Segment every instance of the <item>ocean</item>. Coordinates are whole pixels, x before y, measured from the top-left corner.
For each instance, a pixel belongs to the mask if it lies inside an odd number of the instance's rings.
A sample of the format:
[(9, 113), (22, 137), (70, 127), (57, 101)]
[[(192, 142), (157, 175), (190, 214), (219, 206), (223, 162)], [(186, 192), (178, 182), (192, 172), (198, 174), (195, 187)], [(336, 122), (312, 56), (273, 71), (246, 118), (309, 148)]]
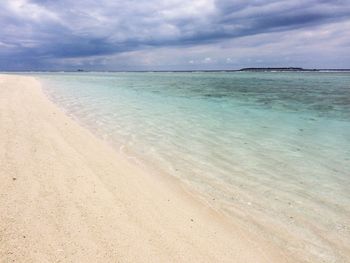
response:
[(350, 262), (346, 257), (350, 250), (350, 73), (322, 72), (134, 72), (103, 73), (37, 73), (33, 74), (43, 83), (44, 92), (68, 114), (114, 147), (119, 152), (145, 168), (177, 178), (191, 190), (203, 201), (218, 211), (236, 219), (251, 231), (255, 232), (274, 242), (293, 257), (303, 262)]

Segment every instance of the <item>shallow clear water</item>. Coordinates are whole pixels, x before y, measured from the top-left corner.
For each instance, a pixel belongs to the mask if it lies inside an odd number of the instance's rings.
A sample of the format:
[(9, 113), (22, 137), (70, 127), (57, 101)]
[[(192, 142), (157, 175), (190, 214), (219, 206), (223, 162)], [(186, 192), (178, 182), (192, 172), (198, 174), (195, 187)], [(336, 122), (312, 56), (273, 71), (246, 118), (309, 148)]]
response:
[(160, 170), (178, 178), (200, 193), (209, 204), (218, 209), (238, 218), (252, 230), (272, 239), (290, 255), (307, 262), (349, 262), (350, 242), (350, 73), (238, 73), (71, 73), (37, 74), (49, 96), (70, 114), (129, 157), (134, 157), (143, 164), (156, 167)]

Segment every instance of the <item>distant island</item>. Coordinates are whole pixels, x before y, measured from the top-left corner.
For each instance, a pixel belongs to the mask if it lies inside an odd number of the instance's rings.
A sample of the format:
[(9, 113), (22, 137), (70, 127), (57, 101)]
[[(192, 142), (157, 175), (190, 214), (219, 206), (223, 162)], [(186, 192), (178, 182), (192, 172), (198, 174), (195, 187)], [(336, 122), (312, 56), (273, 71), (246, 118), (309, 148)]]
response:
[(253, 67), (249, 68), (243, 68), (236, 71), (251, 72), (301, 72), (299, 71), (312, 72), (349, 72), (350, 70), (350, 69), (306, 69), (299, 67), (256, 67)]
[(282, 72), (289, 71), (287, 72), (294, 71), (320, 71), (317, 69), (306, 69), (299, 67), (275, 67), (257, 68), (254, 67), (250, 68), (243, 68), (238, 71), (246, 71), (261, 72), (261, 71), (265, 72), (269, 72), (276, 71)]

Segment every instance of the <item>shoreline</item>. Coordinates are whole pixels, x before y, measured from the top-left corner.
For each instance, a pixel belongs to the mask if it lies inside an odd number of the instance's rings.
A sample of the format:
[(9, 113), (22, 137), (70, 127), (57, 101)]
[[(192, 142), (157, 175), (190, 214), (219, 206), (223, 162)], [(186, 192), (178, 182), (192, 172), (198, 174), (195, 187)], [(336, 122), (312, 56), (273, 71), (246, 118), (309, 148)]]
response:
[(250, 233), (236, 222), (223, 216), (195, 198), (172, 178), (161, 178), (145, 171), (129, 162), (103, 141), (67, 116), (54, 103), (49, 100), (41, 89), (41, 84), (34, 77), (0, 74), (0, 81), (0, 140), (0, 174), (4, 183), (0, 185), (0, 261), (37, 262), (52, 261), (95, 262), (282, 262), (295, 262), (286, 258), (281, 251), (272, 244)]

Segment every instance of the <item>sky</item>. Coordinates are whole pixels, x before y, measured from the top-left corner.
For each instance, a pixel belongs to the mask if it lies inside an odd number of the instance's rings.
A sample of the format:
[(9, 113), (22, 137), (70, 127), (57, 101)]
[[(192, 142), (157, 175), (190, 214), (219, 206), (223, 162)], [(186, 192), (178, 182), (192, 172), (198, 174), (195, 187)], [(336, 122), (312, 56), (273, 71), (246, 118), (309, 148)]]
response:
[(291, 66), (309, 68), (350, 68), (350, 0), (195, 0), (123, 0), (0, 0), (0, 70), (102, 70), (180, 70), (237, 69), (245, 67), (278, 67)]

